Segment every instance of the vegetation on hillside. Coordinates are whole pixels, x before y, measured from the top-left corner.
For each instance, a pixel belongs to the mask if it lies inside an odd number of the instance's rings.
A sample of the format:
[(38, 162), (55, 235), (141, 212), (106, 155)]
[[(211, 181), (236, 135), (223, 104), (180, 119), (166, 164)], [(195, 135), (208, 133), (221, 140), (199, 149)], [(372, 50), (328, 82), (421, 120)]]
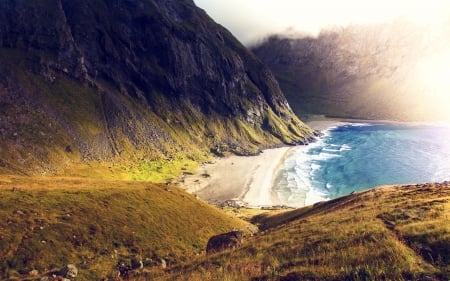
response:
[[(446, 182), (441, 184), (426, 184), (377, 188), (280, 214), (255, 216), (254, 222), (260, 224), (262, 232), (253, 237), (248, 237), (242, 248), (213, 255), (199, 258), (187, 266), (173, 268), (170, 275), (160, 276), (162, 280), (394, 280), (448, 280), (450, 276), (450, 226), (448, 225), (450, 205), (450, 183)], [(137, 280), (149, 280), (145, 277)]]
[[(20, 1), (0, 2), (0, 173), (36, 175), (61, 174), (65, 170), (75, 174), (86, 163), (97, 167), (110, 166), (127, 179), (143, 179), (161, 182), (178, 175), (186, 163), (189, 169), (195, 168), (195, 163), (206, 161), (211, 154), (235, 153), (245, 155), (258, 153), (260, 149), (278, 145), (299, 143), (311, 136), (312, 130), (302, 123), (292, 111), (271, 72), (224, 28), (212, 21), (204, 11), (197, 8), (192, 0), (174, 1), (88, 1), (51, 0), (47, 1)], [(101, 174), (110, 175), (107, 168)], [(77, 175), (85, 176), (85, 170)]]
[[(297, 144), (307, 141), (314, 133), (292, 111), (271, 72), (227, 31), (212, 20), (190, 0), (138, 1), (76, 0), (48, 0), (44, 1), (0, 1), (0, 280), (39, 280), (56, 272), (69, 263), (80, 269), (76, 281), (117, 279), (117, 264), (138, 265), (129, 278), (133, 280), (380, 280), (450, 279), (449, 183), (379, 188), (277, 215), (260, 215), (253, 218), (263, 231), (252, 237), (239, 249), (205, 256), (204, 252), (208, 237), (237, 228), (251, 231), (249, 224), (235, 217), (231, 217), (166, 182), (182, 173), (191, 173), (200, 162), (208, 160), (212, 153), (219, 155), (230, 153), (246, 155), (259, 153), (260, 149), (285, 144)], [(351, 49), (344, 48), (339, 54), (342, 64), (332, 65), (310, 53), (305, 69), (307, 93), (316, 98), (328, 87), (327, 81), (346, 82), (346, 78), (364, 76), (364, 83), (353, 88), (358, 90), (368, 86), (373, 99), (347, 99), (363, 110), (368, 100), (373, 108), (385, 108), (377, 103), (378, 94), (386, 91), (384, 69), (370, 73), (354, 70)], [(277, 73), (287, 90), (293, 90), (296, 85), (290, 77), (292, 68)], [(355, 66), (365, 70), (372, 54), (363, 53)], [(324, 34), (318, 41), (335, 42), (335, 34)], [(376, 82), (365, 77), (382, 73), (384, 80)], [(360, 111), (343, 111), (337, 106), (334, 112), (354, 114)], [(388, 66), (388, 75), (397, 71)], [(337, 94), (346, 93), (347, 86)], [(411, 102), (398, 96), (399, 101)], [(372, 51), (375, 47), (360, 50)]]
[(100, 180), (62, 177), (57, 178), (0, 177), (0, 280), (35, 280), (50, 275), (68, 264), (74, 264), (80, 270), (76, 280), (101, 280), (118, 276), (116, 266), (121, 260), (130, 265), (133, 260), (143, 262), (144, 270), (162, 272), (162, 264), (169, 266), (185, 263), (204, 252), (208, 238), (213, 235), (231, 230), (235, 228), (247, 230), (247, 223), (236, 218), (230, 217), (174, 186), (135, 181)]

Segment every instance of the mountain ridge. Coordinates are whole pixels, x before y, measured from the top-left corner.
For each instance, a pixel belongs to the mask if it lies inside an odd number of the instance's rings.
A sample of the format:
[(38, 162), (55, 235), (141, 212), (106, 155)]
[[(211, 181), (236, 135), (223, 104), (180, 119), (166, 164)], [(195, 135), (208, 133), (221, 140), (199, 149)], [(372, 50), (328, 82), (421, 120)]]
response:
[(421, 26), (405, 20), (397, 20), (390, 23), (379, 24), (353, 25), (325, 29), (316, 37), (306, 37), (299, 34), (286, 35), (282, 34), (270, 36), (259, 45), (252, 47), (253, 52), (265, 63), (269, 66), (276, 76), (294, 111), (300, 116), (317, 114), (347, 118), (410, 121), (444, 121), (449, 119), (446, 108), (445, 83), (438, 78), (446, 73), (445, 66), (448, 55), (449, 42), (441, 39), (448, 37), (448, 29), (431, 26)]

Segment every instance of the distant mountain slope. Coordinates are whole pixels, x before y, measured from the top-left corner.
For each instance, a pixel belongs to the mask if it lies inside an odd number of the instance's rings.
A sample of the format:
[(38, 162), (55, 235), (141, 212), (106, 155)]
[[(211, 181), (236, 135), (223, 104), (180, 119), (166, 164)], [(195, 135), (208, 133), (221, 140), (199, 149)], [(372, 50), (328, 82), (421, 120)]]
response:
[(272, 36), (258, 46), (253, 48), (253, 52), (265, 63), (269, 66), (276, 76), (284, 93), (296, 114), (322, 114), (335, 116), (377, 119), (414, 120), (448, 119), (447, 108), (448, 99), (442, 100), (442, 92), (437, 97), (435, 91), (443, 81), (435, 81), (430, 76), (445, 75), (445, 70), (434, 68), (430, 61), (436, 64), (436, 57), (443, 66), (449, 55), (450, 45), (447, 39), (450, 34), (448, 29), (435, 29), (424, 27), (401, 21), (396, 21), (388, 24), (370, 25), (352, 25), (347, 27), (323, 30), (317, 38), (288, 36)]
[(96, 0), (45, 0), (31, 1), (7, 0), (0, 3), (0, 172), (32, 174), (53, 173), (79, 162), (121, 164), (138, 163), (136, 170), (149, 166), (149, 160), (166, 162), (183, 159), (203, 159), (210, 149), (219, 154), (228, 151), (240, 154), (256, 153), (259, 149), (284, 143), (297, 143), (308, 137), (312, 132), (292, 112), (275, 79), (267, 68), (238, 42), (227, 30), (215, 23), (190, 0), (120, 0), (116, 1)]

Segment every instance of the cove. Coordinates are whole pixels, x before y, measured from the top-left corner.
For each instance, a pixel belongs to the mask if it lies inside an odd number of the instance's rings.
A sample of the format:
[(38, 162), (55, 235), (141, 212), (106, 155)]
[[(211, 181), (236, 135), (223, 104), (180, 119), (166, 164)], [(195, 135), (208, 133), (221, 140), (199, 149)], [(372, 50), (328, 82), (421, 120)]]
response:
[(393, 123), (345, 123), (338, 126), (334, 126), (322, 131), (323, 135), (317, 142), (305, 147), (297, 147), (289, 154), (277, 173), (274, 181), (273, 190), (278, 196), (281, 202), (286, 205), (296, 207), (312, 204), (319, 201), (336, 198), (353, 192), (367, 189), (382, 185), (436, 182), (450, 180), (450, 126), (441, 124)]

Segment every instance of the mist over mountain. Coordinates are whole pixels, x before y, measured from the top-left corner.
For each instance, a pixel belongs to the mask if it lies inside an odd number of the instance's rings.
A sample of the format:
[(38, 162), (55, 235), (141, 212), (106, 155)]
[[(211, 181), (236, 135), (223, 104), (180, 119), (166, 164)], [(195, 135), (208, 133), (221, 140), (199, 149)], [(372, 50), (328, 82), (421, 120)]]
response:
[(259, 45), (253, 48), (254, 53), (272, 69), (295, 112), (300, 115), (309, 114), (322, 114), (330, 116), (417, 121), (428, 120), (450, 120), (447, 109), (450, 93), (448, 85), (444, 77), (448, 70), (448, 63), (450, 44), (447, 38), (450, 33), (448, 28), (436, 29), (430, 26), (424, 26), (406, 21), (398, 20), (391, 23), (368, 25), (353, 25), (322, 30), (318, 37), (306, 37), (299, 35), (273, 35)]
[(302, 141), (312, 133), (292, 112), (271, 71), (235, 39), (232, 34), (212, 20), (190, 0), (175, 1), (145, 0), (89, 0), (71, 1), (67, 0), (29, 1), (7, 0), (0, 3), (0, 171), (38, 174), (53, 173), (73, 164), (96, 161), (109, 163), (142, 162), (157, 160), (168, 161), (181, 158), (202, 159), (210, 150), (220, 154), (229, 151), (239, 154), (254, 154), (262, 148), (286, 143), (293, 144)]

